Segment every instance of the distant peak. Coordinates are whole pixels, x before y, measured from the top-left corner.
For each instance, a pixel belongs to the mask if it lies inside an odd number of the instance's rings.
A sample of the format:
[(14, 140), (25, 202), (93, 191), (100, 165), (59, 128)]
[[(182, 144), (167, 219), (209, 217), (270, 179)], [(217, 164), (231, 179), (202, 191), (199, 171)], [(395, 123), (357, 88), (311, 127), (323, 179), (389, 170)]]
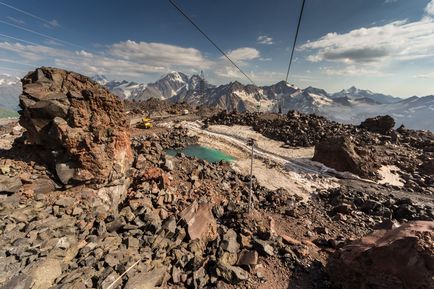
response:
[(185, 76), (187, 75), (181, 72), (176, 71), (172, 71), (165, 76)]
[(97, 74), (93, 76), (93, 78), (106, 79), (108, 78), (104, 75), (102, 74)]
[(236, 80), (234, 81), (229, 83), (229, 87), (235, 88), (235, 89), (239, 88), (243, 88), (244, 86), (243, 84)]
[(92, 77), (91, 78), (91, 79), (100, 84), (103, 85), (107, 84), (109, 81), (105, 75), (101, 74), (97, 74)]
[(173, 71), (165, 75), (160, 78), (160, 82), (162, 80), (168, 80), (180, 82), (185, 82), (187, 81), (189, 77), (185, 74), (181, 72), (175, 71)]
[(352, 86), (348, 89), (347, 90), (348, 92), (353, 93), (359, 91), (358, 87), (357, 89), (354, 85)]
[(180, 72), (176, 71), (172, 71), (170, 72), (166, 75), (175, 75), (176, 76), (182, 74)]

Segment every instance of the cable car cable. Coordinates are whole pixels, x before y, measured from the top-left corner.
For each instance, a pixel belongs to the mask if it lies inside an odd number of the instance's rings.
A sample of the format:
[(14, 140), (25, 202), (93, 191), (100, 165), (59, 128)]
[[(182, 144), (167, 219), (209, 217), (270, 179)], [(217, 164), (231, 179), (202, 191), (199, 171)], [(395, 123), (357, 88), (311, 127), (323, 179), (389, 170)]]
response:
[(305, 4), (305, 0), (303, 0), (302, 5), (299, 16), (296, 31), (295, 37), (290, 57), (288, 68), (285, 81), (288, 82), (288, 79), (291, 66), (293, 58), (293, 56), (297, 40), (300, 26), (302, 17)]
[(183, 11), (173, 0), (169, 0), (169, 1), (186, 19), (204, 36), (213, 46), (235, 66), (252, 84), (256, 86), (255, 82), (231, 59), (207, 34)]

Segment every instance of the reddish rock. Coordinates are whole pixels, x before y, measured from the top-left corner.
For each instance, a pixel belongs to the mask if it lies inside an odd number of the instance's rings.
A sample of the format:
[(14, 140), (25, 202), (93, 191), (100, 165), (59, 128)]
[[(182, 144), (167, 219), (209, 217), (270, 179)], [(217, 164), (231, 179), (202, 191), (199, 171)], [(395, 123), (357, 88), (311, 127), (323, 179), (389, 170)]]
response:
[(143, 174), (143, 179), (147, 181), (153, 181), (158, 185), (160, 189), (169, 187), (170, 186), (170, 182), (169, 177), (159, 168), (153, 167), (146, 170)]
[(106, 89), (83, 75), (59, 69), (42, 67), (26, 75), (22, 80), (23, 92), (20, 98), (21, 113), (20, 124), (27, 129), (27, 136), (30, 143), (41, 146), (41, 152), (45, 153), (47, 163), (56, 173), (64, 184), (75, 184), (79, 183), (105, 185), (114, 183), (125, 177), (132, 161), (132, 154), (128, 129), (128, 123), (124, 112), (123, 105), (118, 99)]
[(151, 167), (143, 173), (143, 179), (148, 181), (153, 180), (157, 180), (161, 179), (163, 172), (162, 174), (162, 170), (156, 167)]
[(390, 230), (379, 230), (351, 243), (338, 252), (329, 260), (327, 267), (330, 277), (335, 286), (342, 289), (351, 288), (392, 288), (396, 289), (413, 288), (434, 288), (434, 221), (415, 221)]

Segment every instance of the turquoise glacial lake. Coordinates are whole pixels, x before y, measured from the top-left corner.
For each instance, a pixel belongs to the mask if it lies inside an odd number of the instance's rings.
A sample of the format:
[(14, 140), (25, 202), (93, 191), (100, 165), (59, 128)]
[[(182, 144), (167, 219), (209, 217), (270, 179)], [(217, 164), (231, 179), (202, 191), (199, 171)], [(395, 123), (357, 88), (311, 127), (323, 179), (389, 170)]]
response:
[(215, 163), (221, 161), (231, 161), (235, 160), (235, 158), (220, 151), (215, 149), (203, 146), (197, 145), (192, 145), (186, 147), (182, 149), (170, 149), (166, 150), (167, 155), (176, 156), (177, 153), (182, 153), (188, 156), (192, 157), (196, 157), (196, 158), (205, 160), (211, 163)]

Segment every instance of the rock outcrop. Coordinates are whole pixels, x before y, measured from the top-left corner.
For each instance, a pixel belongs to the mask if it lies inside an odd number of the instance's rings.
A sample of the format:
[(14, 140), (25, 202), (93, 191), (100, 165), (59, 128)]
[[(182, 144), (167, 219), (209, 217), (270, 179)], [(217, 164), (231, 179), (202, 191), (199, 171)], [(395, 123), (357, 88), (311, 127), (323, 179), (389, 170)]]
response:
[(38, 145), (48, 165), (57, 175), (62, 184), (85, 184), (100, 188), (110, 186), (121, 186), (125, 184), (124, 180), (131, 165), (133, 156), (130, 145), (130, 136), (128, 130), (128, 123), (124, 113), (123, 105), (118, 99), (106, 89), (82, 75), (76, 73), (54, 68), (41, 67), (26, 75), (22, 80), (23, 92), (20, 98), (21, 115), (20, 124), (27, 129), (27, 139), (31, 144)]
[(339, 288), (403, 288), (433, 288), (434, 269), (434, 221), (414, 221), (390, 230), (378, 230), (346, 246), (329, 260), (328, 269), (332, 282)]
[(360, 124), (360, 127), (363, 128), (367, 129), (369, 131), (382, 134), (389, 134), (393, 129), (395, 125), (395, 121), (394, 120), (391, 116), (387, 115), (383, 116), (379, 116), (372, 118), (368, 118)]
[(356, 152), (354, 146), (349, 137), (340, 136), (336, 137), (332, 137), (325, 139), (318, 143), (315, 147), (315, 151), (314, 156), (312, 160), (320, 162), (324, 164), (329, 167), (333, 168), (339, 171), (346, 171), (351, 172), (357, 175), (365, 176), (365, 172), (361, 169), (362, 161), (358, 154)]

